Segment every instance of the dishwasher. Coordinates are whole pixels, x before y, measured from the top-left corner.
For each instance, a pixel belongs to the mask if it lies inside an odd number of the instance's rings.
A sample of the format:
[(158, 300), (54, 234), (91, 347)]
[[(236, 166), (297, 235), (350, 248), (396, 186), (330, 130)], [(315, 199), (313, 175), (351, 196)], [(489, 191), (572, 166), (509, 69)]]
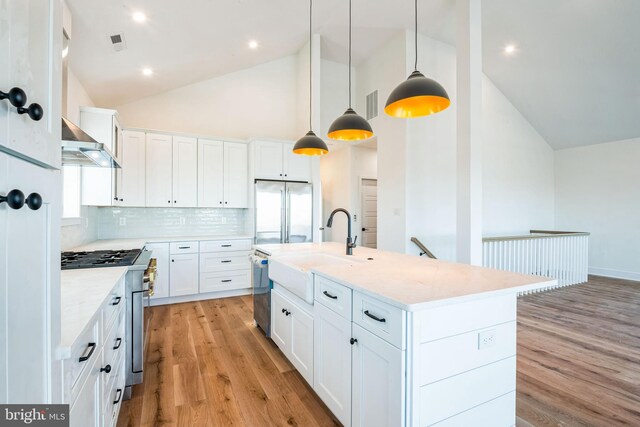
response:
[(257, 250), (251, 255), (252, 267), (253, 295), (254, 315), (254, 320), (256, 325), (263, 330), (266, 336), (270, 338), (271, 302), (271, 294), (272, 284), (268, 274), (268, 254)]

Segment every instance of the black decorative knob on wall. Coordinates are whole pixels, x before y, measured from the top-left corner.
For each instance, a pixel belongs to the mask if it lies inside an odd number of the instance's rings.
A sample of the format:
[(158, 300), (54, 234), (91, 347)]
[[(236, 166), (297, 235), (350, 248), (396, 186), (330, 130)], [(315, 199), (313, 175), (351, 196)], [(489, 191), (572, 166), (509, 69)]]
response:
[(17, 87), (14, 87), (7, 93), (0, 91), (0, 100), (9, 99), (10, 103), (15, 107), (19, 108), (24, 106), (27, 102), (27, 98), (25, 92), (21, 89)]

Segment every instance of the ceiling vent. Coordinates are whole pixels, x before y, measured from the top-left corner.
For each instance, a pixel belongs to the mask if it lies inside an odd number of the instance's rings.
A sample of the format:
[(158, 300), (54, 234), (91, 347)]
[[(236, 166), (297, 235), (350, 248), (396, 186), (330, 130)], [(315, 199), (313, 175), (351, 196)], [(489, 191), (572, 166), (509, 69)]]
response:
[(366, 119), (369, 120), (378, 116), (378, 89), (366, 96)]
[(110, 36), (110, 40), (112, 44), (114, 51), (118, 52), (123, 50), (126, 49), (126, 45), (123, 33), (117, 33), (119, 34), (114, 34)]

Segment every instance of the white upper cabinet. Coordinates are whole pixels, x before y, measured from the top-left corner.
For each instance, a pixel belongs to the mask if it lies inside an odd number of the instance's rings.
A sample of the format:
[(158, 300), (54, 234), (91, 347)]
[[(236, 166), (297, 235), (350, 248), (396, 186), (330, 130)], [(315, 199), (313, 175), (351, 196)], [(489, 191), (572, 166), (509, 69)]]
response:
[(59, 1), (2, 1), (0, 7), (0, 89), (8, 93), (11, 88), (18, 87), (25, 92), (27, 99), (23, 108), (27, 108), (34, 102), (42, 107), (42, 118), (37, 121), (31, 119), (27, 113), (19, 114), (16, 107), (10, 104), (8, 99), (0, 101), (0, 149), (24, 158), (41, 166), (60, 168), (61, 152), (61, 85), (50, 82), (62, 82), (61, 66), (62, 58), (62, 9)]
[(220, 141), (199, 139), (198, 142), (198, 207), (224, 207), (224, 198), (223, 194), (224, 188), (224, 142)]
[(292, 152), (293, 144), (288, 143), (264, 141), (254, 141), (254, 170), (255, 178), (260, 179), (299, 181), (311, 182), (311, 177), (312, 160), (310, 157), (298, 155)]
[(177, 207), (196, 207), (198, 194), (197, 187), (198, 176), (197, 171), (198, 157), (198, 148), (197, 139), (192, 138), (173, 136), (173, 143), (173, 205)]
[(224, 207), (231, 208), (248, 208), (248, 145), (244, 143), (224, 142)]
[(146, 207), (168, 207), (172, 206), (172, 161), (173, 154), (172, 137), (169, 135), (146, 133)]
[(117, 170), (118, 181), (117, 179), (116, 193), (119, 195), (118, 205), (136, 207), (145, 206), (145, 189), (146, 171), (145, 164), (146, 148), (145, 133), (137, 131), (124, 131), (122, 139), (121, 162), (122, 169)]

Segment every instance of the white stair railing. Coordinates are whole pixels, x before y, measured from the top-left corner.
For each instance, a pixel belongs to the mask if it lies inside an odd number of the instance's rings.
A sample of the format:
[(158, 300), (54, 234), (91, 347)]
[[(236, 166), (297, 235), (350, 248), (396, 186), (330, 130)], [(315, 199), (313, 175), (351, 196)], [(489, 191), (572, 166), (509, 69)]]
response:
[(564, 232), (540, 230), (531, 230), (529, 235), (500, 237), (489, 237), (483, 238), (483, 266), (525, 274), (545, 276), (557, 279), (558, 283), (557, 288), (582, 283), (588, 281), (588, 245), (589, 233), (583, 232)]

